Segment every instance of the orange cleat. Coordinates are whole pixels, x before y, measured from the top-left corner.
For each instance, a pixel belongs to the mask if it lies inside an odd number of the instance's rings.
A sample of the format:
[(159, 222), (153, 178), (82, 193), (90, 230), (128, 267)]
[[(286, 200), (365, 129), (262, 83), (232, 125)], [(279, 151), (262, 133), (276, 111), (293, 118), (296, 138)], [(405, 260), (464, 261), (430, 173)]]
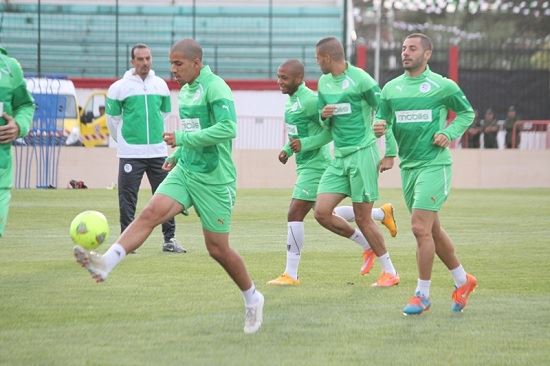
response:
[(390, 287), (398, 285), (400, 281), (400, 278), (398, 274), (394, 275), (390, 274), (391, 273), (382, 272), (382, 273), (379, 277), (376, 282), (371, 285), (373, 287)]
[(383, 210), (384, 214), (384, 219), (380, 222), (385, 226), (386, 226), (390, 233), (391, 237), (396, 237), (398, 231), (397, 226), (394, 215), (394, 209), (392, 204), (390, 203), (386, 203), (379, 207)]
[(454, 312), (462, 312), (467, 303), (469, 296), (474, 290), (477, 286), (477, 280), (472, 274), (467, 274), (467, 280), (465, 284), (457, 288), (453, 291), (452, 296), (453, 303), (450, 309)]
[(370, 247), (369, 249), (365, 250), (363, 254), (363, 260), (364, 260), (360, 270), (360, 274), (362, 275), (366, 275), (369, 273), (373, 266), (376, 256), (374, 252)]

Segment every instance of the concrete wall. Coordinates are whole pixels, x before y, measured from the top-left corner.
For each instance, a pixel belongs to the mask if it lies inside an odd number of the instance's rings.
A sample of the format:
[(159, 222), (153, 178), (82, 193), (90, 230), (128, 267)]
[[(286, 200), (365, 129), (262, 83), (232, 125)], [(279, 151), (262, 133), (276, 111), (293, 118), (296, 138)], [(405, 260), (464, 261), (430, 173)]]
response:
[[(550, 187), (550, 150), (527, 151), (521, 150), (490, 150), (458, 149), (453, 151), (453, 188), (511, 188)], [(82, 180), (91, 188), (105, 188), (117, 182), (118, 161), (115, 149), (105, 148), (88, 149), (81, 147), (63, 147), (60, 156), (58, 179), (58, 188), (65, 188), (71, 179)], [(235, 150), (234, 155), (238, 173), (238, 188), (290, 188), (295, 180), (294, 159), (283, 165), (277, 160), (279, 150)], [(396, 168), (380, 175), (380, 187), (400, 187), (399, 169)], [(141, 188), (149, 187), (145, 178)], [(35, 185), (34, 174), (31, 186)]]

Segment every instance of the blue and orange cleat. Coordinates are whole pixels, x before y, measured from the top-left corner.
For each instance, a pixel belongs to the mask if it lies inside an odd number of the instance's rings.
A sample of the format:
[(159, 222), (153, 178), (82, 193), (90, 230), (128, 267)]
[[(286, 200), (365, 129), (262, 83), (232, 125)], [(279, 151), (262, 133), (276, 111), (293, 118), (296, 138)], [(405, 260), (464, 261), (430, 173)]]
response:
[(431, 304), (430, 300), (422, 295), (418, 291), (414, 296), (410, 298), (408, 303), (403, 309), (403, 315), (419, 315), (426, 311), (430, 309)]
[(452, 294), (452, 298), (453, 302), (451, 308), (452, 312), (462, 312), (467, 303), (470, 294), (474, 291), (477, 286), (477, 280), (472, 274), (467, 274), (467, 280), (465, 284), (455, 289)]

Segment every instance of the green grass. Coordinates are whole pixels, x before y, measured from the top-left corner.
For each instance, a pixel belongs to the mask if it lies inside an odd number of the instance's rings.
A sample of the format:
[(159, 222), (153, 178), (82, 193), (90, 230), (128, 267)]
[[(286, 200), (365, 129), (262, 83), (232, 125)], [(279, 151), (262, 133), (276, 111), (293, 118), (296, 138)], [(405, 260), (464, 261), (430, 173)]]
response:
[[(463, 314), (450, 313), (451, 276), (438, 260), (434, 267), (431, 311), (421, 317), (403, 317), (401, 310), (416, 285), (415, 242), (399, 190), (382, 190), (383, 200), (394, 202), (400, 232), (395, 239), (384, 233), (393, 261), (401, 275), (401, 285), (391, 289), (370, 288), (378, 270), (378, 265), (369, 277), (359, 277), (360, 251), (357, 246), (320, 228), (311, 216), (306, 219), (306, 242), (300, 270), (301, 288), (272, 288), (264, 284), (283, 271), (285, 262), (286, 218), (290, 190), (239, 190), (231, 238), (232, 246), (241, 253), (256, 283), (266, 297), (264, 325), (259, 334), (246, 337), (242, 331), (243, 301), (237, 287), (207, 254), (196, 215), (177, 217), (177, 235), (189, 250), (187, 255), (162, 254), (160, 227), (138, 251), (120, 264), (105, 283), (98, 285), (73, 261), (68, 226), (74, 215), (87, 208), (103, 211), (111, 223), (111, 242), (119, 229), (116, 190), (14, 190), (8, 228), (0, 243), (0, 364), (5, 365), (433, 365), (541, 365), (550, 363), (550, 189), (521, 190), (454, 190), (441, 215), (442, 222), (454, 241), (464, 267), (478, 277), (479, 287)], [(142, 208), (150, 194), (144, 191), (139, 198)]]

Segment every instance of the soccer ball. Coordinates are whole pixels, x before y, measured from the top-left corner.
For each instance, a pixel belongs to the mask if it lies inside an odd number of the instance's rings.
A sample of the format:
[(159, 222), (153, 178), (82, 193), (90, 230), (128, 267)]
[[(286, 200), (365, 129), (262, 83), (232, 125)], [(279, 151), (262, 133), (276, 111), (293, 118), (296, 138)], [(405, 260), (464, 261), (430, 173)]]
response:
[(78, 244), (84, 248), (89, 250), (97, 248), (101, 244), (108, 238), (109, 228), (106, 217), (101, 212), (89, 210), (79, 213), (72, 221), (70, 227), (70, 235), (74, 243)]

